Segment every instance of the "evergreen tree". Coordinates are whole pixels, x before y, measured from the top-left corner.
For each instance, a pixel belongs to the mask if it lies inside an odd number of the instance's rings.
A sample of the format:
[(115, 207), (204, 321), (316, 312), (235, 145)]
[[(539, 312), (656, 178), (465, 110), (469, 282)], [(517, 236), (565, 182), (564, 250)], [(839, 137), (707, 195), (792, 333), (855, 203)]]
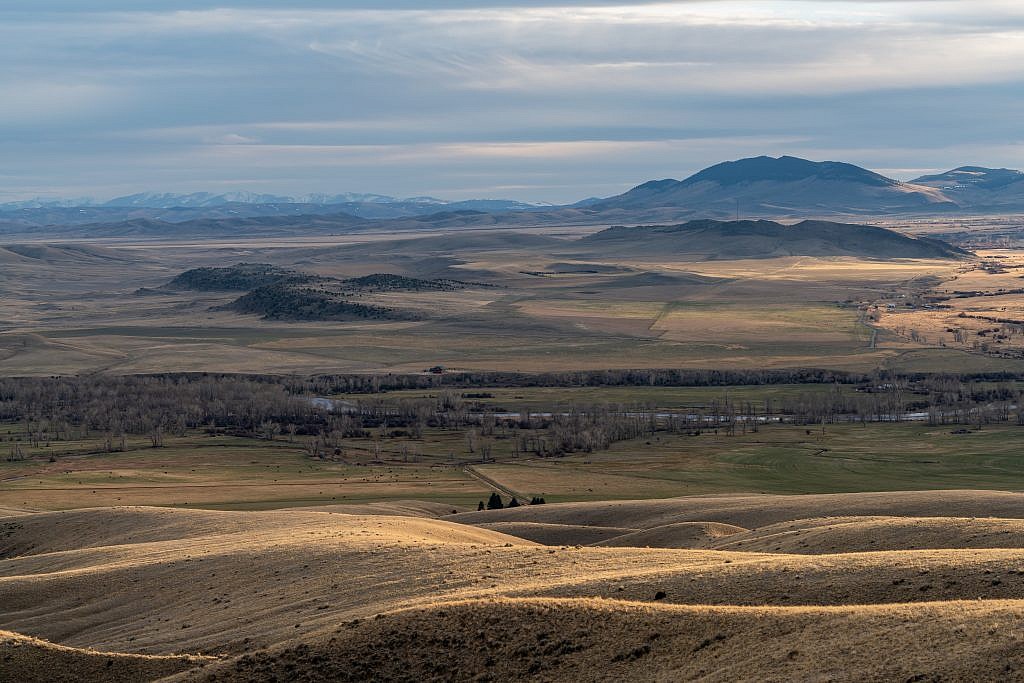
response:
[(503, 509), (504, 505), (501, 498), (499, 494), (493, 491), (488, 501), (487, 505), (487, 509), (490, 510)]

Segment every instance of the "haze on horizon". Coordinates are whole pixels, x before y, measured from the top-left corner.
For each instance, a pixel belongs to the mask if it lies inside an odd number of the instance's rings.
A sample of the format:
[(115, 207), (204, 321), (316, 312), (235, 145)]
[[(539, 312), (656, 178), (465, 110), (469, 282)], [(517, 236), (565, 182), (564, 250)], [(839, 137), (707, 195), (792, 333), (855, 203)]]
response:
[(1023, 167), (1024, 5), (1010, 0), (801, 2), (702, 1), (669, 3), (396, 1), (346, 2), (307, 0), (287, 9), (266, 0), (167, 3), (100, 0), (85, 10), (71, 0), (6, 3), (0, 15), (0, 202), (38, 196), (106, 198), (138, 191), (375, 192), (399, 196), (496, 197), (559, 203), (618, 192), (651, 178), (680, 177), (725, 159), (771, 153), (846, 161), (903, 179), (961, 164)]

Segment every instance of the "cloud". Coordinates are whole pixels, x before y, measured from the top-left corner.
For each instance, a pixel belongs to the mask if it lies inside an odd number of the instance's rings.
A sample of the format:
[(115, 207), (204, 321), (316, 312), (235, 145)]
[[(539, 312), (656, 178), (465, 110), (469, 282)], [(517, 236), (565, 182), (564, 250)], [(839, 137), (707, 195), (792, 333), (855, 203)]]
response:
[[(976, 6), (972, 19), (957, 13), (958, 25), (940, 22), (920, 11), (920, 5), (936, 3), (879, 3), (870, 12), (849, 3), (803, 2), (759, 3), (711, 2), (612, 7), (467, 10), (403, 13), (399, 23), (392, 13), (354, 13), (337, 37), (312, 40), (309, 49), (376, 72), (434, 78), (443, 88), (529, 92), (546, 89), (569, 91), (750, 94), (795, 94), (884, 90), (896, 88), (964, 85), (1018, 80), (1024, 52), (1024, 28), (1019, 21), (985, 21), (984, 2)], [(322, 21), (331, 26), (337, 15), (327, 14)]]
[(244, 136), (236, 133), (224, 133), (226, 134), (204, 138), (204, 143), (215, 145), (245, 145), (256, 144), (260, 142), (258, 138)]
[(270, 192), (373, 191), (391, 194), (462, 194), (490, 187), (512, 192), (519, 198), (563, 201), (660, 176), (678, 176), (725, 158), (770, 152), (834, 158), (887, 168), (940, 168), (965, 162), (1022, 166), (1019, 123), (1023, 119), (1024, 3), (996, 0), (766, 1), (616, 2), (302, 1), (287, 8), (267, 0), (184, 1), (171, 10), (156, 0), (102, 0), (92, 3), (40, 0), (25, 10), (0, 9), (0, 174), (11, 189), (112, 193), (124, 190), (222, 187), (246, 179)]
[(22, 124), (38, 124), (58, 125), (62, 122), (79, 121), (83, 118), (102, 113), (112, 104), (124, 101), (125, 93), (111, 84), (80, 82), (71, 82), (56, 80), (41, 82), (19, 80), (15, 81), (0, 81), (0, 123), (9, 125)]

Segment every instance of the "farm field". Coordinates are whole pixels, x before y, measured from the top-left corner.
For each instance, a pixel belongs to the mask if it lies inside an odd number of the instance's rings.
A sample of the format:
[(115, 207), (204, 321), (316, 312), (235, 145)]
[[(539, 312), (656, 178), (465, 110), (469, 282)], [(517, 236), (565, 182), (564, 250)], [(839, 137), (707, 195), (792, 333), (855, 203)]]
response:
[(1024, 443), (1024, 429), (1013, 425), (991, 425), (957, 434), (958, 427), (903, 424), (768, 425), (747, 433), (708, 429), (698, 436), (659, 432), (647, 438), (617, 442), (606, 450), (542, 458), (512, 450), (514, 437), (495, 439), (487, 463), (469, 449), (465, 429), (429, 430), (420, 438), (347, 438), (338, 456), (312, 459), (301, 443), (198, 434), (172, 439), (156, 450), (141, 440), (130, 440), (124, 453), (96, 452), (97, 442), (65, 443), (25, 450), (25, 461), (0, 461), (0, 508), (49, 510), (128, 505), (153, 505), (189, 508), (247, 510), (367, 503), (417, 499), (461, 510), (473, 508), (495, 489), (527, 501), (536, 496), (555, 502), (653, 498), (736, 492), (783, 494), (966, 488), (1024, 490), (1024, 473), (1017, 462)]
[(876, 308), (879, 326), (905, 339), (926, 343), (936, 347), (970, 350), (1001, 358), (1020, 358), (1024, 353), (1024, 282), (1024, 255), (1014, 250), (988, 250), (977, 252), (982, 259), (979, 265), (964, 269), (951, 279), (938, 284), (910, 300), (884, 302)]
[[(407, 499), (435, 500), (458, 506), (475, 505), (484, 489), (477, 480), (441, 462), (405, 463), (390, 454), (397, 462), (370, 464), (371, 456), (353, 458), (352, 464), (313, 461), (300, 445), (243, 438), (193, 435), (170, 440), (164, 448), (154, 449), (141, 441), (130, 443), (125, 453), (87, 453), (96, 448), (96, 441), (80, 446), (85, 453), (61, 455), (49, 463), (51, 449), (28, 450), (26, 462), (0, 462), (0, 507), (40, 509), (64, 509), (110, 505), (152, 505), (182, 507), (252, 509)], [(59, 451), (69, 452), (69, 444), (61, 444)]]
[(863, 491), (980, 488), (1024, 491), (1024, 473), (1019, 473), (1018, 454), (1024, 443), (1024, 430), (1014, 427), (996, 427), (966, 434), (952, 434), (953, 427), (938, 428), (919, 425), (829, 425), (825, 429), (794, 426), (774, 426), (738, 436), (662, 437), (635, 443), (621, 442), (602, 452), (541, 461), (479, 465), (477, 469), (504, 487), (561, 502), (569, 501), (675, 497), (711, 493), (834, 493)]

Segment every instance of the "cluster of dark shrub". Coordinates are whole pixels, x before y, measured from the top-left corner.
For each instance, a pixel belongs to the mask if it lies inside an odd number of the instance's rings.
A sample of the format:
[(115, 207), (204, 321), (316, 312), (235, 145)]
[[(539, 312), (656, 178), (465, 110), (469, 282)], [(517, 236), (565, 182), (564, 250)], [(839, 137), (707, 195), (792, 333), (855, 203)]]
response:
[(383, 291), (452, 291), (465, 288), (468, 284), (457, 280), (445, 279), (427, 280), (386, 273), (379, 273), (341, 281), (342, 286), (350, 288)]
[(226, 267), (204, 267), (188, 270), (175, 277), (165, 288), (175, 290), (216, 291), (247, 291), (266, 286), (285, 283), (302, 284), (313, 282), (321, 279), (316, 276), (282, 268), (269, 264), (244, 263)]
[[(470, 283), (449, 279), (426, 280), (385, 273), (380, 273), (343, 280), (329, 278), (261, 263), (239, 263), (229, 267), (200, 267), (183, 272), (166, 285), (165, 289), (205, 291), (243, 291), (248, 293), (221, 309), (259, 315), (268, 320), (295, 321), (340, 321), (358, 319), (411, 319), (410, 315), (387, 307), (356, 303), (346, 300), (341, 292), (382, 291), (451, 291), (467, 287)], [(331, 283), (332, 289), (312, 286)], [(139, 290), (139, 294), (156, 292), (160, 290)]]
[[(502, 497), (496, 492), (492, 492), (486, 504), (482, 501), (479, 502), (477, 511), (490, 510), (498, 510), (508, 508), (514, 508), (522, 505), (514, 495), (506, 506), (503, 501)], [(529, 505), (536, 505), (545, 504), (544, 498), (535, 496), (530, 499)]]
[(279, 283), (256, 288), (223, 308), (237, 312), (260, 315), (266, 320), (299, 321), (332, 321), (359, 319), (405, 319), (410, 317), (391, 308), (350, 302), (343, 299), (337, 294), (325, 290), (292, 285), (287, 283)]

